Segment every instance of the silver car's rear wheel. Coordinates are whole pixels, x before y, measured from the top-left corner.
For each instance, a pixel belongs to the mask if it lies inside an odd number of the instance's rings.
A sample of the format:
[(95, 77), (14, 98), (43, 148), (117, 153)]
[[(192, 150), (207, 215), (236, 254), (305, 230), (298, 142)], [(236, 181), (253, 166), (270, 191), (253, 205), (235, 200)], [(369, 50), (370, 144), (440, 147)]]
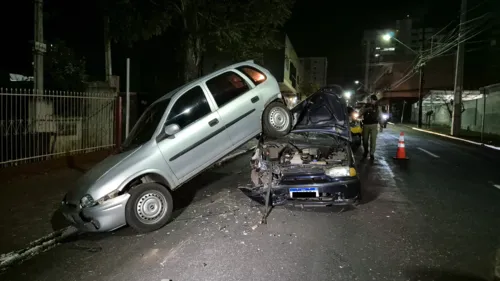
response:
[(287, 129), (290, 122), (289, 114), (286, 109), (285, 109), (281, 107), (272, 107), (270, 111), (268, 118), (269, 118), (269, 122), (273, 128), (277, 131), (281, 132), (286, 130)]
[(292, 125), (292, 116), (289, 110), (286, 105), (281, 102), (271, 102), (265, 109), (262, 116), (263, 124), (263, 133), (268, 136), (275, 137), (280, 137), (284, 136), (290, 132)]
[(129, 191), (130, 197), (127, 202), (125, 212), (127, 224), (139, 232), (148, 232), (156, 230), (162, 227), (170, 220), (173, 209), (173, 199), (168, 189), (163, 185), (156, 183), (145, 183), (134, 187)]

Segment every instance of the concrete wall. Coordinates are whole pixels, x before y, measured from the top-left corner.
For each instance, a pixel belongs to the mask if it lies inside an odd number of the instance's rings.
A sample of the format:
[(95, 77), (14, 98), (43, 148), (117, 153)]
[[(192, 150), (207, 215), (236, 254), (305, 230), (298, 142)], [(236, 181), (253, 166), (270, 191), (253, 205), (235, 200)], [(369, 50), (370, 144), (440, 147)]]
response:
[[(486, 100), (482, 97), (472, 100), (468, 100), (463, 102), (465, 110), (462, 114), (462, 121), (461, 125), (462, 129), (481, 132), (483, 114), (485, 118), (484, 123), (484, 132), (487, 133), (500, 135), (500, 85), (487, 89)], [(434, 112), (430, 119), (432, 125), (436, 125), (451, 126), (451, 117), (446, 104), (438, 99), (433, 102), (432, 104), (425, 102), (423, 108), (423, 122), (426, 123), (425, 113), (431, 110), (435, 111)], [(418, 108), (416, 102), (412, 107), (412, 121), (415, 122), (417, 121)]]

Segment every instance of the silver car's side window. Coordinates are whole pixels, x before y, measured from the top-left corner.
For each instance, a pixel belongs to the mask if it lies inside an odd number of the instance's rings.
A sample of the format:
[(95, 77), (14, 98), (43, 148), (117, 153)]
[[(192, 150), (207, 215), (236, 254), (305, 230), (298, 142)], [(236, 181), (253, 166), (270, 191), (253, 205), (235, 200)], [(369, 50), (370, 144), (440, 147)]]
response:
[(251, 89), (250, 85), (244, 79), (234, 72), (226, 72), (207, 81), (206, 84), (211, 93), (215, 100), (219, 108), (227, 104), (234, 99), (245, 93)]
[(256, 85), (258, 85), (267, 80), (267, 78), (265, 74), (253, 67), (244, 65), (246, 66), (238, 67), (237, 69), (243, 73)]
[(201, 87), (200, 86), (196, 86), (183, 94), (180, 98), (176, 100), (167, 118), (165, 125), (176, 124), (181, 128), (181, 130), (196, 121), (211, 113), (211, 110), (205, 95)]

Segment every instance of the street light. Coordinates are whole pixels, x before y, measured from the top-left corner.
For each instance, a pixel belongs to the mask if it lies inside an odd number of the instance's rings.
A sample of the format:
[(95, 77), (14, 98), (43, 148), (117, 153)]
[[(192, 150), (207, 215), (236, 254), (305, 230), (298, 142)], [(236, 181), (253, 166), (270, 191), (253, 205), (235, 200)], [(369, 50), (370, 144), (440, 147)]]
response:
[(354, 83), (357, 85), (360, 83), (359, 80), (355, 80)]
[(345, 91), (344, 94), (345, 99), (349, 100), (351, 98), (352, 94), (352, 92), (350, 91)]
[(418, 52), (414, 50), (410, 47), (405, 44), (401, 41), (394, 37), (394, 33), (393, 32), (389, 32), (383, 35), (382, 34), (382, 39), (387, 42), (393, 39), (411, 51), (416, 54), (420, 54)]

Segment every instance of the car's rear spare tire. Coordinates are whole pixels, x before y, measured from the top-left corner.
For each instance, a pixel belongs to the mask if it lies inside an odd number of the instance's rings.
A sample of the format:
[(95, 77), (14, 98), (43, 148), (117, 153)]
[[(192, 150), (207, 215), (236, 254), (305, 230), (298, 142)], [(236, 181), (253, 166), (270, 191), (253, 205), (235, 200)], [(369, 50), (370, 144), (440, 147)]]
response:
[(173, 208), (173, 200), (169, 190), (165, 187), (157, 183), (146, 183), (135, 187), (129, 191), (131, 196), (127, 202), (125, 212), (127, 224), (137, 231), (142, 233), (154, 231), (164, 226), (171, 219)]
[(265, 109), (263, 115), (263, 133), (268, 136), (273, 137), (281, 137), (287, 135), (290, 131), (292, 127), (292, 116), (286, 105), (280, 102), (271, 102)]

